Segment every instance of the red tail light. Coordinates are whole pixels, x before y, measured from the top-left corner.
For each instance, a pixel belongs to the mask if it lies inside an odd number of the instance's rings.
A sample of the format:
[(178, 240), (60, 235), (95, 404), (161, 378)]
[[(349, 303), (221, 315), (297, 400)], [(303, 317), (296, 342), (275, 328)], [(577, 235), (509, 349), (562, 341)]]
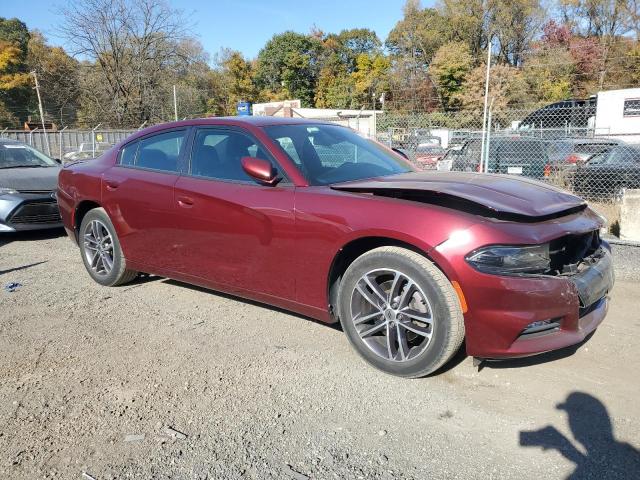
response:
[(550, 164), (546, 164), (544, 167), (543, 173), (544, 177), (549, 177), (551, 173), (551, 166)]

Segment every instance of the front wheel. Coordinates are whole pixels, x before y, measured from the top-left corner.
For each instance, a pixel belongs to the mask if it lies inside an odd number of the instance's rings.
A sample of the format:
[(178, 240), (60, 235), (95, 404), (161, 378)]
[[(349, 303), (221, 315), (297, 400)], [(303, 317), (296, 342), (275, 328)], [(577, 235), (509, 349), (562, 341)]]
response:
[(106, 212), (103, 208), (95, 208), (87, 213), (82, 220), (79, 233), (79, 243), (84, 264), (90, 276), (98, 283), (104, 286), (116, 286), (129, 282), (137, 276), (137, 272), (126, 268), (126, 264), (115, 229)]
[(365, 361), (388, 374), (412, 378), (428, 375), (446, 363), (458, 350), (464, 338), (464, 327), (462, 311), (454, 289), (443, 273), (425, 257), (415, 252), (400, 247), (381, 247), (370, 251), (357, 258), (348, 268), (341, 283), (338, 300), (340, 321), (350, 342)]

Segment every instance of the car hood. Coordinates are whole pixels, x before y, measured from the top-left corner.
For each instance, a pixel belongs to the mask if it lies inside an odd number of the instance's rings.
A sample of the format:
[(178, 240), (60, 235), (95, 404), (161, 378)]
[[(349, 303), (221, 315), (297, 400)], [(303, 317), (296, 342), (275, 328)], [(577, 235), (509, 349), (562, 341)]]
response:
[(53, 167), (31, 168), (16, 168), (0, 169), (0, 187), (10, 188), (21, 191), (38, 190), (47, 190), (54, 191), (57, 187), (57, 180), (60, 167), (52, 166)]
[(586, 208), (586, 202), (578, 197), (558, 188), (527, 178), (508, 175), (455, 172), (411, 172), (397, 175), (341, 183), (332, 185), (332, 189), (344, 191), (369, 193), (437, 204), (479, 213), (483, 210), (487, 210), (490, 216), (503, 217), (525, 217), (538, 219), (542, 217), (552, 217)]

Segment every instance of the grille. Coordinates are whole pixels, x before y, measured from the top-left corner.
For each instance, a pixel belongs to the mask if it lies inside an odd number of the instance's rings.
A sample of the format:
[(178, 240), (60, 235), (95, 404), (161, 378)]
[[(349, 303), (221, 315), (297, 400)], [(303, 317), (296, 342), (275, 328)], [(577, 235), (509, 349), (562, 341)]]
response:
[(9, 219), (9, 222), (13, 224), (51, 224), (60, 223), (61, 219), (58, 208), (57, 202), (53, 201), (40, 201), (38, 202), (27, 202), (21, 205), (13, 214)]
[(42, 194), (44, 195), (54, 193), (55, 191), (48, 189), (50, 190), (36, 190), (22, 189), (17, 191), (20, 193), (27, 194)]

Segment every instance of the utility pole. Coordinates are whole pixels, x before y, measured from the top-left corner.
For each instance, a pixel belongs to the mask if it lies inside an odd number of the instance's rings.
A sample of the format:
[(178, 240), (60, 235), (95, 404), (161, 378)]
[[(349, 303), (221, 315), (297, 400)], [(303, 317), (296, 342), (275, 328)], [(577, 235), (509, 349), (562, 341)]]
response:
[(39, 110), (42, 124), (43, 132), (44, 130), (45, 141), (47, 149), (47, 154), (51, 157), (50, 147), (49, 143), (46, 129), (42, 102), (40, 93), (38, 80), (37, 75), (35, 70), (30, 73), (34, 76), (35, 88), (36, 89), (39, 106)]
[(174, 111), (174, 118), (176, 122), (178, 119), (177, 101), (176, 86), (177, 85), (173, 85), (173, 91)]
[(485, 157), (485, 146), (486, 130), (488, 103), (489, 83), (490, 79), (491, 57), (492, 42), (491, 36), (488, 37), (487, 56), (487, 65), (486, 72), (485, 89), (484, 102), (483, 123), (482, 130), (481, 151), (480, 166), (479, 171), (483, 172), (485, 168), (485, 161), (489, 161)]

